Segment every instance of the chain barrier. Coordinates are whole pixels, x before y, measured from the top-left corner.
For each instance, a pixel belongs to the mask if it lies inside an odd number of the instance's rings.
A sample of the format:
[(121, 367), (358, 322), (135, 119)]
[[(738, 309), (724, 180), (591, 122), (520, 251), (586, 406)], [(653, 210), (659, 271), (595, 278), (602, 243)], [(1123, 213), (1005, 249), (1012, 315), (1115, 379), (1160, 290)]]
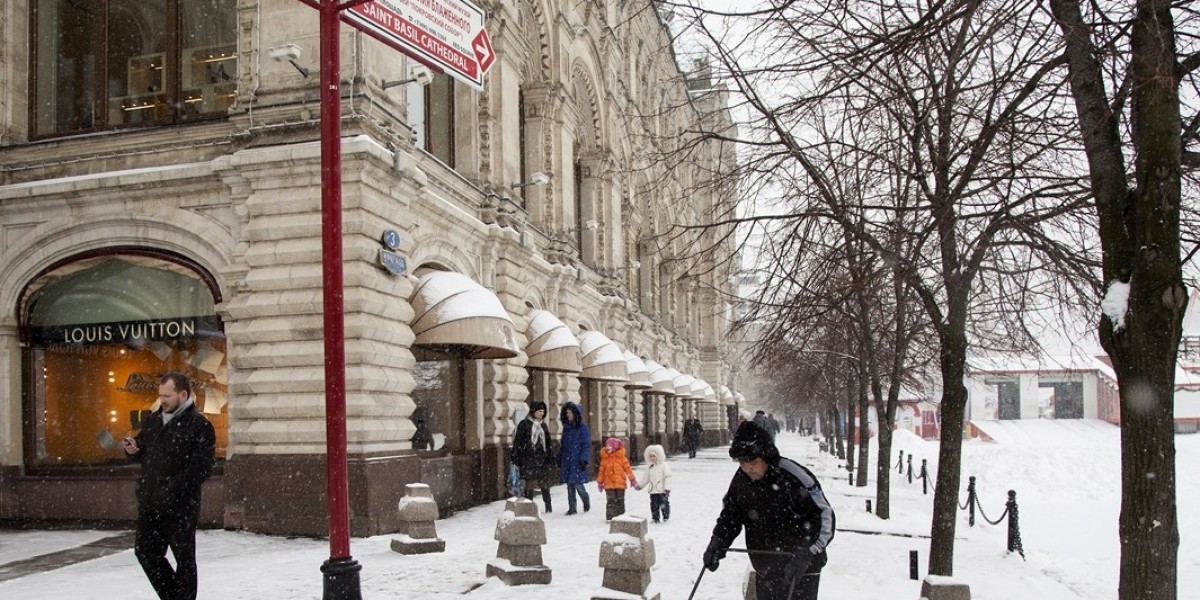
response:
[[(984, 511), (976, 490), (976, 476), (968, 476), (967, 497), (964, 503), (958, 504), (959, 509), (968, 511), (968, 525), (974, 528), (976, 513), (988, 523), (994, 526), (998, 525), (1007, 518), (1007, 551), (1017, 553), (1025, 560), (1019, 525), (1019, 512), (1015, 490), (1009, 490), (1004, 512), (995, 519), (990, 519)], [(931, 478), (927, 466), (927, 459), (922, 459), (917, 478), (922, 480), (923, 493), (927, 495), (930, 490), (936, 493), (935, 481)], [(912, 467), (912, 453), (905, 456), (904, 452), (900, 450), (900, 458), (897, 462), (897, 468), (903, 473), (902, 463), (907, 466), (907, 478), (909, 483), (913, 482), (914, 477)]]

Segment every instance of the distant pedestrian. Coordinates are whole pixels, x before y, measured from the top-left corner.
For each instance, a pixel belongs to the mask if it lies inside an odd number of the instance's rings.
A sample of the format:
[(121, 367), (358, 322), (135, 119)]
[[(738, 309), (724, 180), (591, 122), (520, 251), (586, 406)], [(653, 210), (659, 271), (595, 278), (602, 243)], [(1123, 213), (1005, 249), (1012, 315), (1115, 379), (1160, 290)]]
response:
[(600, 451), (599, 472), (597, 478), (598, 489), (606, 494), (606, 521), (625, 513), (625, 493), (628, 481), (630, 485), (637, 487), (637, 480), (627, 459), (623, 442), (619, 438), (609, 437)]
[(541, 401), (535, 401), (531, 404), (527, 418), (522, 420), (517, 426), (512, 449), (512, 461), (519, 471), (522, 481), (524, 498), (532, 499), (534, 489), (540, 489), (546, 513), (552, 513), (550, 490), (547, 480), (550, 468), (553, 463), (550, 447), (550, 435), (548, 427), (544, 421), (547, 409), (546, 404)]
[[(136, 491), (138, 507), (134, 547), (135, 555), (159, 598), (163, 600), (194, 600), (197, 596), (198, 581), (195, 534), (201, 507), (202, 484), (211, 474), (215, 458), (215, 432), (213, 426), (195, 407), (191, 381), (182, 373), (170, 372), (160, 376), (158, 390), (160, 408), (141, 424), (142, 429), (136, 438), (124, 438), (122, 445), (127, 458), (142, 465)], [(174, 568), (165, 556), (169, 548), (175, 560)]]
[(739, 427), (729, 451), (730, 456), (740, 464), (723, 499), (723, 507), (703, 557), (705, 568), (715, 571), (730, 545), (744, 529), (747, 550), (757, 576), (755, 582), (758, 600), (816, 600), (821, 569), (828, 561), (826, 549), (835, 535), (835, 515), (816, 477), (808, 469), (789, 459), (781, 457), (769, 433), (754, 422), (746, 422)]
[(703, 431), (703, 427), (699, 419), (687, 419), (684, 424), (683, 435), (685, 450), (688, 452), (689, 458), (695, 458)]
[(774, 430), (766, 413), (762, 410), (758, 410), (753, 418), (753, 422), (766, 432), (771, 435), (772, 440), (774, 440)]
[(637, 479), (637, 489), (648, 491), (650, 495), (650, 507), (653, 523), (659, 523), (661, 513), (661, 521), (667, 521), (670, 517), (670, 505), (671, 471), (666, 461), (666, 455), (664, 449), (661, 445), (650, 445), (645, 450), (644, 454), (647, 464)]
[(562, 432), (558, 461), (561, 479), (567, 487), (568, 510), (565, 515), (577, 515), (577, 494), (582, 502), (584, 512), (590, 511), (590, 498), (585, 485), (589, 479), (589, 467), (591, 452), (591, 442), (590, 431), (583, 419), (579, 406), (572, 402), (566, 402), (560, 412)]

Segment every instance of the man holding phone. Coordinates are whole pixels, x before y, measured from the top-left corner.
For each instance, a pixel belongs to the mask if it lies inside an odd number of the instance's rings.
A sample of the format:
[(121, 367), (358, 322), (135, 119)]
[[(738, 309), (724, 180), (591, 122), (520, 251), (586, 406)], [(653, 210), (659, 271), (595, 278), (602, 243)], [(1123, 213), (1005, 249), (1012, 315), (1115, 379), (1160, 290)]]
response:
[[(215, 455), (215, 434), (213, 425), (196, 409), (190, 379), (182, 373), (170, 372), (161, 376), (158, 389), (160, 406), (142, 425), (142, 429), (136, 438), (123, 438), (122, 448), (129, 459), (142, 465), (137, 485), (138, 513), (135, 541), (135, 554), (155, 591), (161, 600), (194, 600), (197, 595), (197, 575), (195, 537), (201, 502), (201, 486), (211, 473)], [(165, 556), (169, 548), (174, 555), (176, 566), (174, 570)]]

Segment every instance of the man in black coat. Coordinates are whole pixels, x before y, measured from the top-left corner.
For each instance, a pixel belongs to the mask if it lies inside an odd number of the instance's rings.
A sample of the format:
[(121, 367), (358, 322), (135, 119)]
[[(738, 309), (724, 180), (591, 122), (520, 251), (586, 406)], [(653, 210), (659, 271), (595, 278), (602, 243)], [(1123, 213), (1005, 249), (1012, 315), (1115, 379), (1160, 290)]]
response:
[(751, 420), (739, 425), (728, 454), (741, 464), (723, 500), (723, 506), (704, 557), (705, 568), (715, 571), (730, 545), (744, 527), (746, 531), (746, 545), (757, 576), (755, 582), (758, 600), (816, 600), (821, 570), (828, 560), (826, 550), (835, 533), (835, 516), (815, 476), (808, 469), (789, 459), (781, 457), (770, 433)]
[[(135, 539), (135, 554), (155, 591), (161, 600), (194, 600), (197, 595), (197, 575), (195, 537), (201, 503), (201, 485), (211, 474), (215, 453), (215, 434), (213, 426), (195, 409), (191, 383), (185, 374), (170, 372), (160, 378), (159, 391), (160, 409), (150, 416), (137, 437), (123, 439), (123, 450), (131, 460), (142, 465), (137, 485), (138, 515)], [(173, 569), (165, 555), (170, 548), (177, 566)]]

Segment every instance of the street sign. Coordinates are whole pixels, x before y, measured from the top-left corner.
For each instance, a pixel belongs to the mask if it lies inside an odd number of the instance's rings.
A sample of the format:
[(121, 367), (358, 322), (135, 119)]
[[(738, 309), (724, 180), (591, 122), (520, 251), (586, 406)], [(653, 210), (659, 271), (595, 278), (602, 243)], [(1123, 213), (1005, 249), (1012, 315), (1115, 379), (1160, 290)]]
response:
[(350, 8), (341, 12), (346, 22), (396, 49), (456, 78), (477, 90), (482, 91), (484, 76), (496, 60), (489, 36), (484, 28), (485, 14), (483, 10), (468, 0), (373, 0)]

